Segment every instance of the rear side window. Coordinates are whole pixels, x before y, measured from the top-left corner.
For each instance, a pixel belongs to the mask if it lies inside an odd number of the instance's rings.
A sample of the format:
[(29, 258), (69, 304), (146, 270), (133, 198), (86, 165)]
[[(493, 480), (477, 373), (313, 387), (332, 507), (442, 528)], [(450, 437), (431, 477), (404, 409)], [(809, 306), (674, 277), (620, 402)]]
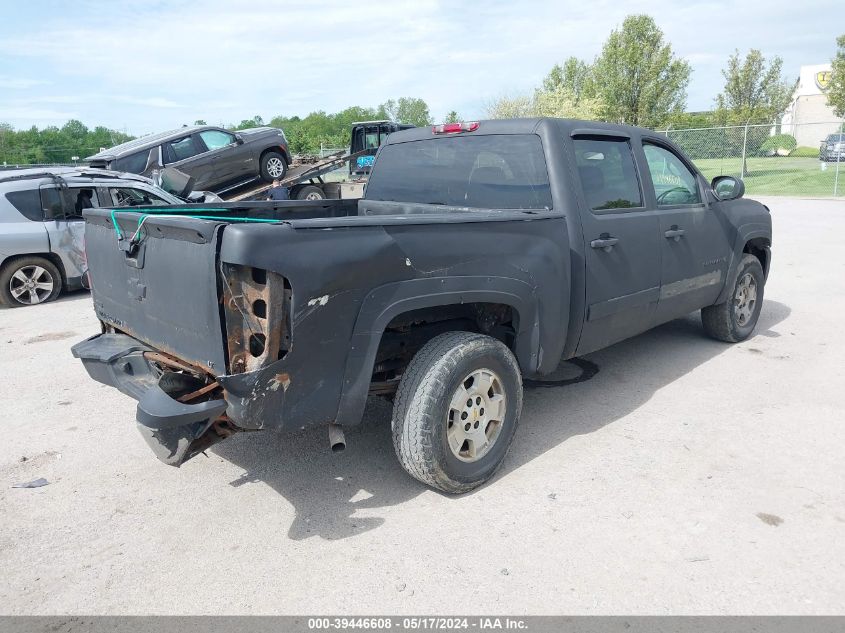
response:
[(111, 168), (116, 171), (127, 172), (137, 174), (142, 174), (146, 168), (150, 151), (149, 149), (141, 152), (135, 153), (119, 159), (114, 160), (111, 165)]
[(582, 187), (588, 206), (593, 210), (624, 208), (637, 208), (643, 206), (640, 186), (630, 145), (626, 141), (607, 139), (576, 139), (573, 143), (576, 155), (576, 163)]
[(477, 208), (510, 209), (551, 209), (552, 205), (548, 174), (540, 138), (535, 135), (498, 135), (442, 137), (382, 146), (376, 165), (367, 185), (366, 198), (372, 200), (420, 203)]
[(38, 189), (30, 189), (28, 190), (9, 192), (4, 195), (12, 206), (26, 218), (33, 221), (42, 221), (43, 218), (40, 195)]
[(192, 136), (188, 136), (176, 140), (165, 143), (162, 147), (164, 151), (164, 162), (167, 164), (180, 161), (194, 156), (202, 152)]

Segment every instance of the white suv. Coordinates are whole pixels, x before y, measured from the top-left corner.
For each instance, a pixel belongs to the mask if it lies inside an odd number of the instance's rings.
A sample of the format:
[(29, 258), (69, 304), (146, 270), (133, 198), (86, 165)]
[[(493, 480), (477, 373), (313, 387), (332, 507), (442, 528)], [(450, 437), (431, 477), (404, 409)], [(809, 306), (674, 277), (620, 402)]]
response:
[(0, 171), (0, 305), (9, 307), (38, 304), (55, 299), (63, 290), (82, 289), (85, 266), (82, 211), (86, 208), (181, 204), (185, 202), (158, 187), (149, 179), (131, 174), (89, 168), (58, 167), (54, 168), (31, 168)]

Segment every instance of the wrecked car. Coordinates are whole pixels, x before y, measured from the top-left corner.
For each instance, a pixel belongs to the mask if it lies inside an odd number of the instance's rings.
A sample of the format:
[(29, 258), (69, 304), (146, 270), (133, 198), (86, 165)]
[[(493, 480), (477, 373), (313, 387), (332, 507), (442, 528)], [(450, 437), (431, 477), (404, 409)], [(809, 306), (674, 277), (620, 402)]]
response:
[(149, 179), (132, 174), (78, 167), (40, 167), (0, 171), (0, 305), (11, 307), (40, 304), (54, 299), (64, 291), (80, 289), (85, 285), (84, 226), (82, 212), (87, 208), (182, 204), (187, 201), (203, 203), (221, 201), (214, 193), (191, 191), (192, 181), (174, 172), (166, 175), (168, 180), (179, 184), (168, 192), (157, 186)]
[(178, 465), (222, 439), (242, 431), (292, 430), (326, 424), (333, 449), (344, 446), (344, 430), (360, 423), (368, 395), (393, 399), (391, 430), (396, 453), (407, 473), (424, 483), (452, 494), (470, 490), (490, 478), (502, 462), (516, 430), (522, 405), (523, 378), (540, 379), (556, 369), (561, 360), (589, 353), (699, 309), (708, 335), (732, 343), (749, 337), (757, 322), (770, 263), (771, 221), (766, 206), (743, 198), (743, 182), (723, 175), (708, 183), (687, 157), (663, 135), (633, 127), (553, 118), (460, 123), (393, 132), (378, 151), (364, 199), (209, 205), (191, 217), (178, 217), (168, 210), (140, 212), (85, 211), (94, 304), (103, 331), (72, 347), (91, 377), (137, 399), (137, 426), (162, 462)]

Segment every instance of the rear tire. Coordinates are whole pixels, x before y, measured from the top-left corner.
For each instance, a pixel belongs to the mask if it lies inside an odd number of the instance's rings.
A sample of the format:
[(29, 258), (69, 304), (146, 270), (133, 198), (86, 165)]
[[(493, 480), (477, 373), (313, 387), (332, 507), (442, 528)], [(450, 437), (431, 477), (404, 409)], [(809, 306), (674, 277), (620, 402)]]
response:
[(418, 351), (404, 372), (395, 399), (391, 424), (395, 451), (403, 468), (413, 477), (425, 484), (449, 493), (467, 492), (487, 481), (500, 466), (511, 444), (520, 416), (523, 393), (520, 369), (511, 351), (499, 341), (488, 336), (466, 332), (449, 332), (435, 337)]
[(763, 302), (765, 278), (761, 263), (754, 255), (744, 254), (739, 264), (728, 300), (720, 304), (703, 308), (701, 312), (702, 323), (705, 331), (710, 337), (721, 341), (734, 343), (744, 340), (750, 336), (757, 323)]
[(42, 257), (34, 256), (19, 257), (7, 263), (0, 270), (0, 305), (8, 307), (18, 307), (43, 303), (56, 299), (62, 291), (62, 277), (57, 267), (50, 261)]
[(312, 185), (307, 185), (297, 190), (295, 194), (295, 200), (324, 200), (326, 197), (324, 191), (319, 187)]
[(274, 151), (268, 151), (261, 156), (260, 167), (260, 176), (265, 182), (270, 183), (275, 179), (282, 179), (286, 175), (288, 166), (284, 157), (281, 153)]

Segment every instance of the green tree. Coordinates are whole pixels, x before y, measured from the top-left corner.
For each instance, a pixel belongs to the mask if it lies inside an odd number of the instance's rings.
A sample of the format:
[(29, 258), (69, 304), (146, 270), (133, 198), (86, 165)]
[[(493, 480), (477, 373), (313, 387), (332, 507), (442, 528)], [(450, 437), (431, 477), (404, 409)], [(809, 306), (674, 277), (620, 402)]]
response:
[(552, 90), (537, 90), (532, 101), (532, 116), (541, 116), (594, 120), (601, 119), (606, 108), (600, 100), (594, 97), (581, 96), (580, 98), (565, 85), (562, 84)]
[(443, 123), (456, 123), (464, 121), (462, 118), (456, 111), (452, 110), (446, 114), (443, 120)]
[(194, 121), (194, 125), (207, 125), (206, 121), (202, 119), (198, 119)]
[(791, 101), (796, 83), (785, 80), (782, 76), (782, 59), (774, 56), (768, 63), (759, 50), (751, 49), (742, 60), (738, 50), (729, 58), (727, 67), (722, 71), (725, 81), (724, 91), (716, 97), (716, 118), (719, 123), (725, 125), (763, 124), (772, 123), (781, 117)]
[(676, 130), (681, 129), (685, 130), (689, 129), (708, 128), (713, 127), (717, 125), (714, 111), (701, 111), (699, 112), (682, 112), (674, 113), (657, 129), (672, 129)]
[(230, 126), (229, 125), (230, 129), (238, 130), (256, 127), (260, 127), (265, 125), (263, 119), (260, 115), (256, 115), (251, 119), (243, 119), (240, 123), (236, 125)]
[(63, 163), (70, 163), (74, 155), (83, 158), (97, 152), (102, 148), (113, 146), (131, 139), (129, 135), (100, 126), (91, 130), (78, 120), (71, 120), (61, 127), (49, 126), (39, 130), (36, 126), (22, 130), (16, 130), (10, 125), (0, 122), (0, 164)]
[(380, 105), (379, 112), (384, 114), (388, 118), (396, 122), (420, 126), (430, 125), (432, 120), (427, 103), (421, 98), (403, 97), (396, 100), (391, 99)]
[(524, 95), (503, 95), (492, 101), (487, 104), (485, 109), (487, 118), (492, 119), (525, 118), (534, 116), (533, 103), (531, 97)]
[(593, 94), (606, 108), (605, 117), (611, 121), (653, 127), (665, 121), (671, 114), (683, 111), (686, 103), (686, 90), (691, 72), (689, 64), (675, 56), (669, 43), (665, 41), (663, 33), (649, 15), (630, 15), (624, 20), (621, 29), (612, 31), (591, 69), (589, 87)]
[(595, 98), (594, 84), (592, 80), (592, 67), (587, 63), (575, 57), (569, 57), (562, 66), (556, 64), (544, 79), (542, 89), (548, 92), (552, 92), (562, 88), (575, 100), (576, 104), (584, 97)]
[(832, 72), (831, 81), (827, 89), (827, 94), (828, 104), (834, 109), (834, 114), (838, 117), (845, 117), (845, 34), (837, 38), (837, 43), (838, 49), (835, 56), (832, 61)]
[(576, 98), (574, 94), (562, 84), (549, 90), (541, 88), (535, 90), (533, 96), (526, 95), (502, 96), (486, 105), (486, 118), (495, 119), (541, 117), (574, 118), (592, 120), (600, 119), (604, 109), (603, 104), (595, 98), (589, 97)]

